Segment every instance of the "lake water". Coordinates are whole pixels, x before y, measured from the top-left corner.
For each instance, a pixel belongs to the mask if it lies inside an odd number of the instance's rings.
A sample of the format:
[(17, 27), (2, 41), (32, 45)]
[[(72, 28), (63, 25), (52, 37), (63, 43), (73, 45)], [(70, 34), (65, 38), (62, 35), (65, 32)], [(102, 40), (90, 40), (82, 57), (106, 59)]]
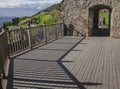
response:
[(5, 18), (1, 17), (0, 18), (0, 27), (4, 24), (2, 23), (8, 21), (12, 22), (12, 17), (3, 17)]

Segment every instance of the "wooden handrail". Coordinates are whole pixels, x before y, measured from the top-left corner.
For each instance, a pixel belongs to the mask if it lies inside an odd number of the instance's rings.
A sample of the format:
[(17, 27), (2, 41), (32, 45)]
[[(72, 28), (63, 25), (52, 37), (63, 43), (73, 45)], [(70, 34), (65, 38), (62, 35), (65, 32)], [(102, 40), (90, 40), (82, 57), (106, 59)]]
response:
[[(22, 28), (11, 30), (7, 30), (6, 32), (6, 26), (3, 30), (3, 28), (0, 28), (1, 29), (2, 29), (0, 33), (0, 78), (2, 74), (4, 76), (2, 77), (7, 77), (6, 71), (6, 67), (9, 60), (8, 59), (10, 56), (24, 51), (30, 49), (31, 49), (36, 46), (41, 45), (39, 44), (43, 43), (47, 44), (48, 41), (54, 40), (60, 37), (64, 36), (64, 30), (63, 23), (58, 23), (56, 24), (57, 23), (49, 25), (45, 24), (42, 26), (30, 27), (26, 28)], [(0, 89), (2, 89), (1, 86), (2, 86), (1, 83), (1, 77), (0, 80)]]
[(63, 23), (57, 23), (56, 25), (56, 23), (48, 25), (45, 22), (42, 26), (30, 27), (30, 26), (27, 28), (17, 28), (19, 29), (15, 28), (17, 29), (7, 31), (8, 40), (9, 54), (12, 55), (19, 53), (26, 50), (31, 49), (36, 46), (42, 43), (46, 43), (46, 45), (48, 41), (59, 38), (59, 37), (64, 36), (64, 32)]

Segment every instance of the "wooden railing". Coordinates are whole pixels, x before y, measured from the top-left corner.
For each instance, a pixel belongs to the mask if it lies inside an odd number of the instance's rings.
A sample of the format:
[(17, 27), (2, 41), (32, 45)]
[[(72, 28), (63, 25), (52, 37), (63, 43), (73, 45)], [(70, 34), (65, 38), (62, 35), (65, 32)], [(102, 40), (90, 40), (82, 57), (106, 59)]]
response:
[(44, 24), (43, 26), (31, 27), (30, 26), (27, 28), (21, 28), (13, 30), (10, 30), (6, 31), (6, 28), (2, 29), (0, 27), (0, 89), (1, 89), (2, 83), (1, 85), (1, 81), (3, 77), (7, 77), (6, 68), (8, 71), (8, 66), (9, 62), (8, 58), (13, 55), (24, 51), (30, 49), (34, 48), (34, 47), (38, 46), (42, 43), (47, 44), (49, 41), (54, 40), (60, 37), (64, 36), (64, 27), (63, 23), (57, 23), (59, 24), (54, 24), (48, 25)]
[(8, 47), (7, 40), (7, 36), (5, 31), (1, 31), (0, 34), (0, 77), (2, 73), (5, 78), (6, 75), (5, 70), (7, 65), (8, 59), (8, 54), (9, 56), (8, 51)]
[(7, 31), (8, 40), (9, 54), (12, 55), (13, 55), (20, 52), (24, 51), (28, 49), (32, 49), (32, 48), (41, 44), (42, 43), (47, 43), (47, 42), (52, 40), (55, 39), (56, 39), (64, 35), (63, 27), (63, 23), (57, 23), (59, 24), (55, 24), (47, 25), (45, 24), (42, 26), (35, 27), (21, 28), (13, 30), (11, 30)]

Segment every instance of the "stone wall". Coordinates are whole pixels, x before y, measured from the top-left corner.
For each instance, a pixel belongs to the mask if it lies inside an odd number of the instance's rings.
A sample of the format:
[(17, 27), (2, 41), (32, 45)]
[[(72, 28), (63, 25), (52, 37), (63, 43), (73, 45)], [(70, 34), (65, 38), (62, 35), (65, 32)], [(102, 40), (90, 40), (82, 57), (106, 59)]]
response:
[(117, 5), (113, 10), (112, 14), (113, 12), (112, 17), (113, 17), (112, 20), (112, 29), (111, 36), (114, 37), (120, 37), (120, 5)]
[[(117, 13), (115, 14), (119, 16), (117, 16), (111, 15), (111, 23), (114, 23), (114, 18), (118, 19), (116, 18), (120, 17), (120, 11), (118, 13), (118, 9), (119, 11), (120, 9), (120, 7), (115, 7), (118, 6), (120, 5), (120, 3), (119, 5), (120, 0), (63, 0), (63, 7), (62, 5), (63, 11), (63, 17), (65, 24), (66, 25), (68, 34), (75, 35), (79, 35), (81, 36), (82, 34), (89, 35), (89, 23), (90, 25), (89, 21), (91, 17), (89, 15), (89, 9), (94, 6), (99, 5), (104, 5), (109, 7), (112, 8), (114, 13)], [(115, 24), (111, 24), (112, 31), (111, 31), (112, 36), (115, 36), (113, 35), (117, 33), (113, 31), (116, 27), (116, 30), (120, 29), (120, 28), (118, 28), (118, 23), (119, 23), (119, 27), (120, 27), (120, 25), (119, 21), (115, 22), (117, 23), (117, 27)], [(115, 8), (117, 9), (114, 9)], [(115, 27), (112, 27), (113, 26)], [(118, 34), (118, 31), (117, 32)]]

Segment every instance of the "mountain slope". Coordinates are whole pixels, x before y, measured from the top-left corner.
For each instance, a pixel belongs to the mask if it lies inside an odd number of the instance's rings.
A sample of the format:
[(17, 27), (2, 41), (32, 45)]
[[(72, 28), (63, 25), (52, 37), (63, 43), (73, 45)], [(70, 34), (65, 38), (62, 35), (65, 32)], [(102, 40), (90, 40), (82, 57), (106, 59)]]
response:
[(61, 11), (61, 2), (60, 4), (56, 4), (51, 6), (52, 7), (48, 7), (48, 8), (41, 11), (37, 13), (30, 17), (24, 17), (20, 18), (20, 21), (18, 25), (20, 26), (23, 25), (27, 24), (27, 22), (29, 22), (33, 23), (37, 25), (42, 25), (45, 21), (47, 24), (51, 24), (55, 22), (55, 21), (58, 22), (60, 21)]

